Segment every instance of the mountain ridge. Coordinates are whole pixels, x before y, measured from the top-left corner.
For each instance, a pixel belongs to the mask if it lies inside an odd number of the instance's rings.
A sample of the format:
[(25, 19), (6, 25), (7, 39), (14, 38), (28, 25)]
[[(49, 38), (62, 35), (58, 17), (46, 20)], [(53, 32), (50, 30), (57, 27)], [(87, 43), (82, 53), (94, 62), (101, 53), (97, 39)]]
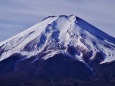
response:
[[(73, 15), (68, 16), (64, 15), (59, 15), (61, 16), (51, 16), (42, 20), (41, 22), (35, 25), (23, 32), (1, 43), (0, 44), (0, 85), (5, 85), (7, 83), (15, 84), (17, 86), (28, 86), (27, 82), (31, 82), (33, 83), (28, 85), (33, 86), (33, 84), (37, 84), (36, 86), (39, 86), (38, 81), (46, 82), (52, 85), (49, 86), (55, 86), (54, 83), (57, 82), (57, 83), (61, 81), (65, 83), (67, 81), (71, 82), (71, 85), (63, 85), (66, 86), (93, 86), (91, 85), (98, 86), (113, 86), (111, 85), (115, 83), (115, 72), (114, 68), (115, 64), (115, 49), (114, 38), (108, 35), (97, 28), (91, 25), (85, 21)], [(22, 83), (18, 85), (16, 83)], [(3, 81), (5, 82), (1, 82), (1, 80)], [(99, 84), (101, 81), (101, 85)], [(37, 81), (37, 83), (36, 82), (32, 81)], [(42, 85), (44, 85), (43, 82)], [(27, 80), (30, 79), (29, 81)]]

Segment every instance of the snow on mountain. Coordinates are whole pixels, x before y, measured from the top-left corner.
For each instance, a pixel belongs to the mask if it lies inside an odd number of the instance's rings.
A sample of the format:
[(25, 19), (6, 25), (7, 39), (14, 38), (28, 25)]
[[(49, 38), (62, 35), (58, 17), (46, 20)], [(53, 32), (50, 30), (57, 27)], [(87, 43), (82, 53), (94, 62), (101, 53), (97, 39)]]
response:
[[(108, 35), (102, 31), (91, 25), (80, 18), (73, 15), (68, 16), (62, 15), (59, 16), (50, 16), (46, 18), (39, 23), (35, 25), (21, 33), (7, 40), (0, 43), (0, 61), (1, 61), (9, 57), (10, 56), (15, 53), (19, 53), (23, 55), (26, 55), (28, 59), (29, 58), (32, 56), (39, 55), (39, 57), (45, 53), (45, 54), (43, 57), (43, 59), (47, 59), (47, 58), (52, 56), (56, 54), (57, 53), (63, 53), (71, 56), (75, 59), (85, 62), (86, 58), (89, 61), (94, 61), (92, 60), (98, 59), (100, 63), (110, 62), (114, 60), (115, 60), (115, 38), (112, 37)], [(87, 55), (88, 57), (88, 58), (86, 57)]]

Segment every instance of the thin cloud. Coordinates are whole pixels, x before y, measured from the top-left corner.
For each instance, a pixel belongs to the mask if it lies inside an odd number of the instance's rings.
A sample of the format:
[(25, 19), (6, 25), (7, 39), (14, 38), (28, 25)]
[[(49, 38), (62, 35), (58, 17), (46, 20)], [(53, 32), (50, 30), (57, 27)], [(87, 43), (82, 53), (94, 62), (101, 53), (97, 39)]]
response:
[[(85, 20), (97, 27), (111, 35), (115, 37), (115, 28), (114, 30), (115, 24), (115, 10), (114, 12), (115, 4), (115, 0), (1, 0), (0, 3), (0, 41), (2, 41), (30, 27), (38, 22), (43, 18), (52, 15), (59, 15), (63, 14), (68, 15), (73, 14), (80, 17)], [(5, 35), (8, 30), (9, 32), (9, 28), (10, 28), (10, 32), (7, 33), (7, 36)], [(2, 32), (1, 30), (2, 28)]]

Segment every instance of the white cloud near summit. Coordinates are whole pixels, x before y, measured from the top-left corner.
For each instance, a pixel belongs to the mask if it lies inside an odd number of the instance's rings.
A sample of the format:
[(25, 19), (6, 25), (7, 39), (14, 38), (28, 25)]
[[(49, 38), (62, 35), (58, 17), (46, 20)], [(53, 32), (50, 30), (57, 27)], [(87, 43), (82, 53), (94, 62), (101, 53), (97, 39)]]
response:
[(25, 30), (33, 25), (37, 23), (45, 17), (53, 15), (69, 15), (73, 14), (79, 17), (80, 17), (88, 22), (102, 30), (111, 35), (115, 37), (115, 16), (115, 9), (114, 11), (115, 5), (115, 0), (0, 0), (0, 41), (2, 41), (24, 30)]

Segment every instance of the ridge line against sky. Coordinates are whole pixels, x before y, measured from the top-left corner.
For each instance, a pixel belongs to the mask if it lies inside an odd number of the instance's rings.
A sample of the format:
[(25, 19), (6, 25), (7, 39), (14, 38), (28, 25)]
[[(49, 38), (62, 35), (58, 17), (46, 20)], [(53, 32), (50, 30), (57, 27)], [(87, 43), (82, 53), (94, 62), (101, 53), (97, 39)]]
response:
[(73, 14), (83, 19), (93, 25), (107, 33), (112, 36), (115, 37), (115, 10), (114, 12), (115, 4), (115, 0), (1, 0), (0, 3), (0, 42), (5, 40), (17, 34), (22, 31), (27, 29), (35, 24), (39, 22), (44, 18), (48, 16), (57, 15), (69, 15)]

